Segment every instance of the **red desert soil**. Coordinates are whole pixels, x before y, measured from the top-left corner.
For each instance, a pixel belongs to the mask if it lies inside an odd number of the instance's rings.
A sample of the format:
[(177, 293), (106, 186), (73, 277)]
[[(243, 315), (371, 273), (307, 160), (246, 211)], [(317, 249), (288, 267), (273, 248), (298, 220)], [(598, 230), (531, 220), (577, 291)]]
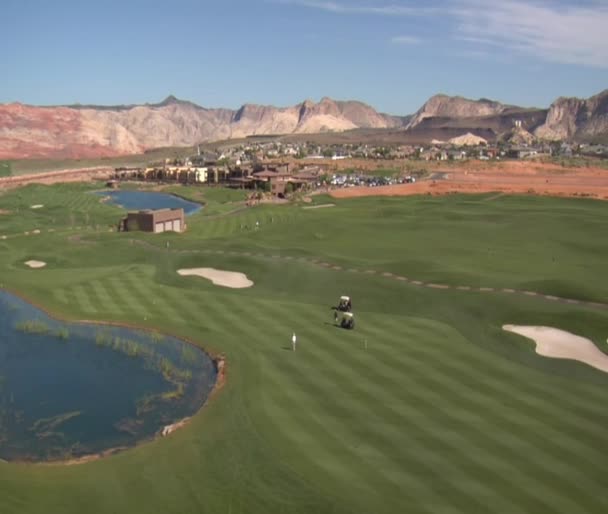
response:
[(345, 198), (365, 196), (401, 196), (421, 194), (440, 195), (455, 193), (476, 193), (497, 192), (507, 194), (531, 194), (553, 196), (582, 196), (608, 200), (608, 170), (594, 167), (568, 168), (553, 164), (525, 162), (511, 162), (488, 166), (482, 162), (471, 162), (460, 168), (451, 167), (445, 171), (445, 179), (425, 180), (413, 184), (373, 187), (357, 187), (333, 190), (330, 194), (337, 198)]

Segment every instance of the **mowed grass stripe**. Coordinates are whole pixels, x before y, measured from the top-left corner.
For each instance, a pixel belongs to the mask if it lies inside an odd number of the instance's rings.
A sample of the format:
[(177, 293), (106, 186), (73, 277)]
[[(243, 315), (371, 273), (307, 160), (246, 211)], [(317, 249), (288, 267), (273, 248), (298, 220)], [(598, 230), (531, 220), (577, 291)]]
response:
[[(483, 384), (501, 396), (505, 394), (505, 384), (511, 384), (514, 370), (522, 367), (515, 363), (498, 357), (494, 359), (480, 348), (458, 335), (461, 344), (449, 344), (432, 346), (428, 344), (414, 346), (410, 345), (403, 347), (403, 351), (396, 355), (397, 359), (408, 356), (419, 355), (442, 374), (458, 376), (463, 384), (468, 380), (474, 380), (479, 373), (470, 373), (470, 370), (483, 370)], [(513, 386), (519, 389), (524, 389), (514, 401), (524, 399), (526, 403), (534, 412), (543, 411), (554, 404), (557, 399), (567, 399), (571, 405), (571, 412), (580, 417), (597, 416), (597, 403), (602, 399), (595, 397), (588, 399), (576, 391), (572, 392), (547, 385), (539, 384), (533, 371), (529, 370), (530, 380), (524, 382), (520, 381)], [(396, 344), (402, 343), (397, 336), (397, 329), (403, 325), (396, 322), (393, 326), (388, 322), (389, 331), (385, 332), (372, 323), (366, 326), (367, 331), (379, 330), (385, 336), (384, 340)], [(597, 435), (602, 435), (606, 432), (598, 427)], [(482, 394), (479, 390), (470, 393), (478, 396)], [(420, 333), (421, 339), (424, 333), (428, 329), (424, 329)], [(450, 371), (456, 371), (455, 375)]]
[[(408, 421), (404, 425), (411, 423), (413, 418), (422, 423), (420, 426), (431, 432), (445, 444), (454, 448), (466, 448), (467, 457), (471, 462), (483, 467), (483, 476), (493, 475), (496, 480), (500, 480), (503, 475), (507, 473), (506, 478), (502, 478), (502, 482), (512, 482), (520, 492), (520, 495), (528, 496), (526, 488), (530, 482), (528, 482), (535, 474), (521, 476), (521, 471), (509, 464), (509, 459), (498, 457), (498, 455), (508, 455), (508, 452), (496, 453), (496, 444), (479, 444), (483, 438), (484, 433), (479, 434), (475, 431), (470, 435), (474, 437), (465, 438), (460, 434), (467, 431), (471, 426), (461, 423), (453, 423), (437, 425), (442, 427), (438, 430), (428, 427), (429, 423), (434, 423), (438, 421), (430, 418), (423, 419), (419, 416), (404, 416)], [(543, 503), (547, 503), (543, 495), (535, 495), (535, 500)], [(390, 434), (389, 438), (394, 440), (397, 434)], [(555, 511), (559, 511), (559, 505), (553, 505)], [(384, 420), (387, 416), (379, 416), (379, 421)], [(542, 483), (534, 488), (542, 490)], [(461, 461), (464, 456), (460, 455), (457, 460)], [(496, 443), (492, 438), (489, 443)], [(567, 502), (567, 498), (560, 501)], [(427, 454), (426, 460), (430, 459)]]
[[(284, 390), (293, 391), (297, 386), (286, 388), (277, 388), (276, 395), (267, 396), (268, 410), (267, 414), (274, 422), (281, 417), (276, 412), (282, 409), (286, 418), (291, 418), (290, 407), (294, 404), (298, 405), (299, 410), (319, 419), (322, 430), (319, 438), (324, 440), (333, 436), (336, 445), (341, 446), (340, 454), (355, 453), (361, 461), (358, 466), (368, 469), (372, 478), (364, 478), (375, 483), (380, 478), (404, 489), (424, 505), (432, 504), (437, 484), (432, 481), (438, 477), (427, 479), (419, 477), (421, 470), (427, 470), (432, 475), (441, 472), (445, 474), (446, 462), (436, 451), (427, 454), (425, 459), (418, 458), (418, 454), (411, 454), (403, 458), (395, 458), (394, 446), (378, 445), (378, 426), (374, 424), (370, 426), (366, 423), (359, 423), (362, 412), (346, 410), (342, 402), (336, 401), (324, 411), (314, 415), (314, 410), (319, 410), (318, 402), (311, 401), (311, 397), (321, 401), (331, 395), (330, 391), (325, 387), (310, 391), (312, 384), (306, 384), (307, 377), (296, 365), (289, 368), (289, 376), (299, 381), (304, 379), (305, 389), (308, 394), (304, 397), (300, 395), (294, 399), (282, 404), (275, 396), (285, 396)], [(462, 503), (469, 506), (477, 501), (477, 496), (471, 492), (483, 494), (488, 492), (483, 485), (473, 482), (466, 488), (453, 488), (449, 482), (444, 482), (441, 487), (450, 490), (451, 503)], [(309, 432), (315, 429), (310, 426), (310, 419), (304, 419), (298, 429)], [(402, 431), (397, 438), (391, 435), (393, 445), (404, 439)], [(437, 463), (435, 468), (428, 466), (433, 460)], [(280, 376), (277, 383), (284, 383), (284, 379)], [(449, 511), (461, 511), (452, 506)], [(271, 375), (267, 369), (264, 376)], [(341, 435), (336, 440), (335, 434)], [(357, 449), (363, 447), (362, 452)]]
[[(467, 376), (466, 370), (454, 367), (453, 372), (426, 373), (416, 378), (411, 387), (419, 386), (431, 387), (440, 383), (440, 389), (455, 392), (463, 403), (476, 406), (467, 408), (476, 416), (478, 412), (486, 414), (488, 419), (499, 418), (502, 426), (509, 427), (515, 434), (524, 429), (527, 437), (544, 446), (552, 444), (555, 457), (551, 466), (559, 468), (563, 466), (563, 452), (569, 453), (578, 460), (582, 457), (597, 465), (597, 452), (595, 447), (580, 443), (580, 427), (588, 428), (587, 420), (575, 418), (572, 424), (577, 430), (575, 434), (554, 428), (563, 426), (563, 411), (547, 411), (544, 416), (549, 418), (549, 423), (538, 418), (538, 409), (510, 408), (496, 400), (505, 396), (505, 384), (491, 380), (499, 385), (493, 388), (490, 384), (489, 375), (484, 375), (483, 382), (470, 384), (463, 381), (454, 381), (453, 376)], [(410, 351), (408, 357), (410, 361), (414, 359), (417, 363), (416, 368), (426, 370), (434, 368), (438, 360), (415, 356), (416, 351)], [(385, 361), (398, 372), (400, 368), (395, 364), (403, 361), (399, 358)], [(513, 451), (519, 446), (528, 444), (520, 440), (507, 437), (514, 446)], [(604, 430), (596, 444), (608, 443), (608, 437)], [(511, 396), (507, 397), (510, 402), (516, 401)], [(534, 451), (535, 445), (525, 451)], [(468, 372), (468, 379), (470, 382), (472, 374)], [(529, 397), (524, 394), (517, 397)], [(548, 438), (548, 432), (552, 437)]]
[[(242, 316), (241, 310), (243, 302), (241, 298), (222, 293), (216, 295), (204, 292), (184, 291), (183, 296), (184, 301), (181, 303), (183, 310), (198, 318), (197, 323), (220, 333), (227, 331), (239, 330), (244, 318)], [(247, 324), (249, 330), (244, 333), (249, 337), (254, 337), (255, 334), (251, 331), (251, 325)], [(198, 306), (199, 310), (194, 309), (194, 306)]]
[[(298, 355), (276, 349), (281, 358), (279, 362), (264, 367), (264, 379), (276, 382), (277, 386), (269, 388), (274, 392), (270, 395), (266, 394), (264, 402), (267, 414), (272, 422), (280, 426), (281, 433), (299, 445), (300, 434), (318, 433), (317, 437), (311, 440), (311, 453), (305, 453), (306, 458), (315, 454), (314, 448), (323, 447), (323, 455), (331, 456), (332, 460), (344, 460), (347, 455), (361, 461), (350, 464), (346, 463), (333, 471), (336, 476), (344, 477), (343, 467), (353, 465), (360, 469), (367, 468), (367, 475), (359, 477), (364, 483), (377, 482), (377, 477), (382, 477), (398, 488), (407, 486), (427, 489), (430, 494), (429, 484), (420, 481), (413, 472), (404, 473), (404, 469), (394, 466), (387, 466), (386, 453), (375, 452), (383, 461), (369, 470), (370, 461), (362, 459), (359, 453), (345, 443), (344, 432), (351, 428), (349, 440), (363, 441), (367, 437), (352, 433), (357, 431), (357, 423), (345, 424), (336, 418), (336, 413), (341, 414), (341, 418), (352, 417), (356, 410), (346, 408), (343, 402), (334, 403), (326, 412), (315, 414), (314, 411), (319, 409), (318, 399), (328, 398), (331, 394), (327, 388), (321, 390), (316, 385), (311, 396), (309, 392), (315, 381), (310, 382), (309, 377), (301, 372), (297, 364), (289, 364), (297, 361)], [(293, 385), (286, 388), (279, 385), (284, 382), (283, 373), (278, 370), (286, 371)], [(294, 418), (291, 412), (293, 405), (297, 405), (301, 418)], [(449, 509), (450, 512), (461, 512), (456, 509)], [(332, 442), (332, 446), (328, 447), (328, 442)], [(340, 437), (334, 435), (342, 433)], [(303, 383), (304, 387), (297, 386)]]
[[(338, 475), (346, 478), (351, 483), (361, 483), (361, 476), (354, 470), (358, 469), (350, 464), (346, 465), (341, 463), (343, 459), (341, 452), (336, 452), (335, 446), (327, 445), (327, 441), (320, 441), (310, 436), (310, 431), (302, 429), (302, 420), (296, 417), (290, 416), (281, 423), (282, 431), (291, 435), (290, 440), (291, 444), (301, 451), (301, 457), (309, 459), (311, 450), (322, 448), (322, 453), (328, 457), (322, 460), (315, 460), (314, 464), (334, 477)], [(221, 326), (228, 327), (242, 337), (243, 343), (243, 351), (248, 353), (255, 352), (266, 344), (265, 333), (261, 331), (251, 331), (249, 326), (243, 327), (240, 322), (243, 314), (236, 308), (239, 302), (233, 303), (235, 299), (226, 295), (221, 302), (214, 303), (209, 313), (210, 317), (218, 321)], [(263, 380), (270, 380), (266, 368)], [(373, 489), (369, 489), (369, 494), (374, 493)], [(306, 414), (302, 413), (305, 419)]]
[(85, 285), (79, 284), (71, 287), (71, 294), (78, 305), (81, 311), (87, 314), (96, 314), (98, 311), (98, 309), (94, 307), (88, 294)]
[[(387, 469), (386, 454), (373, 449), (378, 458), (373, 462), (362, 457), (352, 446), (366, 440), (352, 433), (345, 434), (343, 422), (327, 412), (315, 414), (319, 407), (310, 403), (310, 396), (301, 396), (301, 390), (297, 386), (285, 387), (282, 374), (273, 373), (277, 368), (265, 367), (264, 377), (276, 394), (265, 394), (262, 400), (267, 418), (271, 420), (298, 456), (330, 475), (333, 480), (337, 479), (346, 484), (357, 484), (376, 498), (378, 488), (386, 488), (388, 482), (393, 488), (394, 496), (387, 497), (384, 501), (393, 502), (405, 493), (409, 498), (409, 502), (418, 502), (416, 506), (420, 512), (434, 512), (426, 507), (426, 502), (420, 502), (420, 491), (427, 497), (431, 499), (433, 491), (432, 485), (418, 478), (414, 472), (404, 473), (402, 469)], [(293, 366), (284, 363), (288, 360), (296, 360), (297, 356), (286, 353), (283, 365), (290, 370), (290, 376), (297, 378), (299, 373), (297, 365)], [(460, 509), (449, 507), (443, 511), (458, 514), (463, 514)], [(298, 409), (293, 413), (293, 405), (298, 405)], [(352, 441), (353, 445), (348, 445), (345, 441)], [(320, 449), (323, 457), (319, 458)]]
[(100, 310), (103, 312), (107, 312), (111, 314), (116, 314), (121, 312), (120, 306), (117, 303), (115, 298), (108, 291), (105, 286), (102, 280), (91, 280), (88, 284), (92, 290), (98, 301), (97, 302), (100, 306)]
[(136, 301), (136, 299), (125, 283), (124, 277), (124, 273), (118, 276), (108, 277), (105, 281), (107, 287), (112, 297), (116, 298), (118, 303), (121, 307), (123, 315), (128, 315), (130, 312), (134, 318), (133, 322), (137, 323), (144, 318), (148, 317), (150, 313), (148, 311), (143, 305)]
[[(477, 450), (476, 450), (478, 454), (480, 449), (481, 450), (485, 451), (484, 462), (494, 460), (491, 453), (495, 448), (496, 442), (500, 442), (500, 440), (496, 441), (492, 438), (488, 438), (490, 443), (489, 448), (483, 448), (478, 445)], [(329, 345), (311, 345), (309, 348), (310, 350), (320, 348), (329, 348)], [(525, 487), (526, 483), (526, 479), (522, 481), (518, 481), (521, 487)], [(325, 362), (329, 362), (328, 358), (324, 356), (321, 360)], [(571, 510), (577, 511), (577, 507), (571, 504)], [(562, 498), (562, 502), (568, 503), (568, 498)], [(509, 471), (513, 473), (517, 471), (514, 467)], [(543, 485), (539, 484), (536, 489), (542, 489)], [(366, 384), (366, 389), (370, 389), (370, 384)], [(346, 359), (342, 353), (339, 358)], [(460, 435), (456, 433), (456, 437), (460, 440)], [(532, 477), (528, 477), (528, 480), (533, 480), (533, 474)], [(387, 388), (386, 392), (392, 390), (391, 388)], [(466, 424), (462, 426), (466, 429), (467, 425)], [(521, 457), (525, 459), (526, 455), (525, 454)], [(559, 496), (559, 493), (554, 495), (555, 496)], [(386, 416), (383, 416), (383, 419), (386, 419)], [(485, 435), (485, 432), (480, 435)], [(560, 476), (557, 476), (558, 481)], [(509, 447), (507, 451), (511, 450)], [(556, 508), (560, 508), (557, 505)], [(497, 463), (500, 464), (501, 461)]]
[(63, 289), (54, 289), (53, 292), (53, 296), (61, 303), (65, 304), (69, 303), (68, 297), (66, 289), (61, 288)]
[[(579, 473), (578, 470), (563, 464), (560, 459), (555, 459), (552, 466), (547, 467), (553, 474), (554, 470), (553, 467), (557, 467), (557, 472), (561, 470), (578, 475), (583, 479), (585, 478), (585, 475)], [(490, 434), (494, 433), (490, 430), (486, 431), (481, 431), (481, 439), (486, 438), (490, 444), (486, 445), (487, 449), (490, 454), (496, 450), (496, 446), (501, 446), (500, 444), (496, 445), (497, 442), (502, 443), (501, 438), (497, 441), (492, 438), (488, 438), (486, 434)], [(522, 451), (522, 461), (524, 461), (528, 458), (532, 458), (529, 451), (531, 449), (527, 447), (523, 453)], [(457, 430), (466, 432), (468, 425), (469, 424), (465, 423), (460, 426), (456, 426)], [(413, 391), (417, 394), (420, 388), (417, 388), (415, 383), (413, 383), (412, 388), (407, 390)], [(509, 473), (514, 473), (518, 474), (516, 469), (511, 469)], [(530, 473), (532, 477), (536, 477), (536, 472), (534, 471)], [(508, 432), (502, 434), (504, 438), (509, 436)], [(555, 477), (548, 481), (552, 483), (556, 481)], [(571, 482), (567, 482), (563, 484), (566, 488)], [(510, 453), (511, 448), (507, 448), (506, 454)], [(479, 438), (477, 438), (476, 444), (479, 446)], [(560, 478), (559, 472), (557, 475), (557, 482)], [(540, 455), (539, 458), (542, 462), (543, 455)], [(494, 428), (494, 432), (496, 429), (496, 427), (488, 427), (488, 429)], [(532, 449), (537, 453), (536, 449), (533, 445)], [(577, 509), (574, 506), (570, 506), (575, 510)], [(357, 355), (363, 355), (362, 351)], [(482, 409), (476, 412), (484, 412)], [(498, 462), (499, 467), (501, 462)], [(562, 500), (567, 502), (567, 499)], [(555, 497), (559, 495), (554, 494)], [(504, 454), (506, 452), (501, 452)], [(458, 436), (458, 432), (456, 433)]]
[[(327, 419), (319, 421), (315, 415), (308, 410), (302, 409), (293, 410), (293, 405), (299, 405), (300, 397), (296, 387), (284, 387), (282, 379), (277, 380), (269, 368), (265, 368), (264, 379), (282, 393), (272, 396), (267, 396), (263, 399), (267, 414), (273, 421), (283, 437), (288, 439), (300, 455), (300, 457), (310, 461), (316, 466), (321, 468), (334, 478), (338, 477), (348, 483), (357, 483), (368, 489), (368, 493), (373, 494), (374, 490), (370, 486), (359, 460), (335, 433), (327, 429), (326, 423)], [(293, 357), (286, 354), (285, 359)]]
[[(451, 418), (466, 426), (471, 425), (484, 433), (491, 433), (496, 431), (496, 418), (500, 419), (500, 437), (498, 446), (507, 446), (512, 451), (526, 455), (538, 453), (538, 447), (551, 447), (553, 458), (549, 458), (545, 455), (539, 456), (539, 462), (547, 462), (551, 469), (573, 471), (563, 463), (564, 452), (570, 453), (577, 461), (585, 457), (589, 463), (597, 464), (597, 453), (591, 448), (579, 446), (578, 441), (562, 437), (558, 439), (546, 436), (547, 425), (536, 418), (508, 416), (503, 415), (501, 404), (495, 396), (489, 394), (480, 396), (476, 395), (474, 389), (466, 391), (456, 391), (450, 388), (450, 384), (442, 384), (437, 388), (438, 381), (427, 377), (407, 376), (408, 383), (407, 390), (422, 402), (434, 396), (435, 401), (440, 405), (442, 401), (441, 391), (450, 391), (457, 396), (458, 401), (454, 402), (450, 414)], [(522, 432), (522, 427), (526, 436), (525, 440), (514, 435)], [(422, 360), (418, 363), (423, 368), (428, 364)], [(555, 423), (559, 423), (559, 419), (555, 419)], [(570, 443), (576, 447), (570, 448)], [(435, 390), (439, 392), (430, 392)]]
[[(510, 431), (503, 432), (499, 441), (502, 445), (508, 443), (518, 453), (523, 454), (524, 462), (527, 458), (535, 463), (540, 463), (551, 473), (555, 473), (559, 475), (577, 475), (577, 479), (572, 481), (579, 484), (581, 480), (589, 480), (589, 474), (581, 470), (595, 468), (591, 480), (600, 491), (602, 487), (594, 478), (605, 469), (605, 460), (596, 452), (592, 454), (587, 452), (583, 455), (575, 448), (579, 445), (571, 439), (564, 442), (563, 438), (547, 437), (546, 431), (547, 426), (543, 425), (537, 430), (531, 430), (526, 426), (526, 439), (522, 440), (513, 435)], [(564, 453), (570, 453), (577, 463), (575, 468), (564, 461)], [(515, 412), (513, 416), (504, 416), (501, 426), (508, 427), (515, 418)], [(535, 456), (540, 448), (547, 450), (547, 444), (551, 447), (551, 457), (546, 454)], [(581, 458), (586, 458), (593, 468), (583, 463), (577, 464)], [(516, 426), (511, 429), (514, 434), (521, 433), (521, 427)], [(491, 433), (497, 429), (487, 426), (487, 433)], [(487, 409), (480, 409), (479, 412), (487, 413)], [(565, 487), (571, 486), (571, 482), (566, 482)], [(529, 444), (530, 438), (537, 444)], [(568, 446), (574, 444), (574, 451)], [(555, 423), (559, 425), (559, 419), (555, 419)], [(473, 426), (480, 427), (479, 422)], [(424, 368), (424, 361), (420, 365)]]
[(137, 296), (141, 303), (145, 303), (147, 309), (151, 314), (151, 319), (165, 319), (173, 323), (185, 323), (185, 320), (174, 307), (172, 303), (168, 301), (161, 288), (150, 280), (145, 274), (138, 272), (127, 273), (125, 277), (126, 282)]
[(206, 318), (207, 305), (201, 302), (198, 296), (195, 298), (189, 295), (187, 291), (176, 287), (163, 285), (160, 293), (163, 297), (164, 301), (169, 304), (179, 317), (191, 326), (198, 326), (203, 324), (202, 320)]
[[(334, 381), (327, 379), (327, 374), (322, 374), (307, 384), (306, 389), (313, 391), (315, 396), (322, 397), (339, 384), (350, 384), (353, 392), (340, 396), (334, 407), (340, 406), (348, 412), (354, 413), (359, 411), (369, 418), (372, 411), (377, 422), (370, 424), (368, 428), (373, 432), (373, 436), (376, 440), (381, 439), (385, 446), (386, 466), (394, 460), (393, 465), (400, 461), (394, 457), (400, 453), (401, 448), (395, 448), (394, 441), (402, 439), (402, 430), (398, 427), (407, 425), (407, 416), (401, 415), (392, 409), (387, 409), (381, 398), (386, 394), (386, 390), (376, 388), (376, 396), (370, 392), (374, 388), (371, 382), (363, 383), (358, 375), (344, 372), (345, 369), (353, 369), (344, 365), (345, 360), (341, 359), (331, 361), (326, 354), (322, 356), (317, 355), (316, 364), (324, 368), (329, 368), (331, 377), (338, 379)], [(508, 496), (504, 496), (500, 499), (511, 512), (523, 512), (520, 506), (512, 504)], [(312, 344), (300, 350), (308, 355), (325, 346)], [(480, 483), (478, 477), (471, 476), (471, 483)], [(483, 494), (495, 494), (490, 488), (486, 488)], [(332, 415), (326, 411), (323, 419), (329, 419)], [(377, 472), (382, 474), (384, 467), (378, 466)], [(484, 469), (484, 474), (492, 473), (491, 469)], [(460, 456), (466, 458), (472, 457), (467, 453)], [(392, 417), (392, 424), (386, 421)], [(288, 313), (281, 313), (284, 317)], [(483, 460), (477, 460), (483, 464)], [(401, 469), (401, 473), (407, 472)], [(496, 474), (497, 479), (501, 476)], [(292, 370), (290, 376), (294, 375)]]
[[(327, 441), (333, 439), (333, 435), (325, 433), (325, 429), (323, 429), (324, 436), (322, 440), (314, 439), (309, 441), (312, 448), (322, 446), (323, 448), (323, 454), (328, 456), (324, 467), (330, 466), (335, 474), (337, 465), (338, 476), (349, 475), (352, 472), (345, 473), (345, 469), (351, 470), (351, 465), (346, 466), (337, 464), (342, 460), (340, 456), (341, 451), (336, 453), (335, 446), (327, 446)], [(242, 335), (247, 349), (244, 351), (251, 351), (258, 349), (265, 350), (268, 346), (270, 338), (270, 334), (265, 330), (253, 331), (249, 329), (238, 329)], [(281, 431), (293, 434), (297, 434), (297, 439), (298, 445), (303, 433), (307, 434), (311, 431), (307, 429), (302, 430), (305, 425), (306, 415), (304, 420), (298, 420), (294, 418), (290, 418), (286, 423), (293, 422), (292, 428), (286, 428), (285, 424), (281, 424)], [(243, 313), (235, 314), (235, 310), (231, 304), (224, 304), (224, 308), (219, 312), (230, 313), (228, 317), (232, 318), (236, 321), (242, 318), (242, 314), (254, 315), (255, 309), (252, 309), (252, 305), (258, 302), (251, 302), (243, 306)], [(291, 358), (289, 352), (283, 351), (284, 346), (279, 345), (274, 349), (286, 358)], [(264, 369), (264, 378), (266, 381), (269, 377), (269, 371), (266, 366)], [(361, 477), (357, 475), (352, 478), (360, 479)], [(288, 345), (287, 339), (284, 345)], [(239, 323), (236, 327), (240, 327)], [(306, 451), (303, 455), (307, 455)]]
[[(433, 347), (428, 345), (408, 346), (402, 346), (402, 351), (395, 353), (395, 359), (401, 362), (406, 362), (414, 357), (429, 363), (440, 375), (453, 375), (452, 371), (456, 371), (455, 375), (462, 377), (459, 383), (465, 385), (470, 381), (474, 382), (468, 386), (478, 386), (475, 377), (483, 375), (483, 385), (504, 395), (505, 391), (504, 385), (511, 382), (510, 378), (517, 364), (509, 361), (500, 361), (504, 366), (486, 366), (486, 362), (476, 363), (476, 354), (483, 352), (473, 345), (469, 344), (463, 339), (459, 350), (454, 349), (456, 345), (446, 346), (444, 350), (441, 346)], [(530, 399), (535, 409), (547, 406), (547, 399), (552, 399), (556, 397), (555, 389), (550, 387), (537, 388), (529, 383), (521, 383), (515, 384), (516, 388), (527, 388), (521, 395)], [(392, 330), (385, 334), (384, 341), (392, 343), (389, 347), (402, 343)], [(374, 342), (373, 351), (381, 351), (383, 343)], [(474, 396), (485, 396), (481, 389), (469, 392)], [(483, 370), (483, 373), (470, 373), (471, 370)], [(367, 326), (366, 331), (373, 332), (373, 326)], [(573, 398), (573, 408), (577, 405), (576, 398)], [(503, 373), (502, 380), (498, 378)], [(543, 398), (543, 401), (536, 398)]]
[[(335, 426), (338, 432), (349, 432), (348, 426), (357, 426), (360, 418), (364, 417), (368, 423), (361, 423), (357, 431), (362, 434), (357, 440), (362, 441), (373, 441), (376, 454), (382, 456), (382, 462), (374, 462), (376, 472), (383, 476), (389, 474), (393, 482), (402, 483), (411, 482), (411, 470), (425, 469), (432, 474), (439, 473), (445, 473), (447, 467), (445, 458), (437, 453), (436, 447), (425, 452), (424, 456), (420, 457), (420, 448), (414, 452), (409, 448), (410, 442), (404, 439), (402, 428), (388, 425), (385, 419), (380, 415), (373, 416), (365, 408), (366, 403), (361, 401), (358, 411), (350, 408), (352, 421), (347, 421), (343, 415)], [(465, 496), (465, 504), (469, 504), (476, 499), (470, 497), (471, 490), (478, 486), (481, 491), (475, 491), (483, 496), (491, 493), (490, 489), (475, 478), (471, 477), (464, 489), (454, 490), (449, 484), (444, 484), (443, 488), (451, 488), (451, 496)], [(335, 405), (323, 414), (324, 425), (331, 425), (330, 421), (335, 414), (336, 405), (345, 405), (344, 396), (338, 396)], [(321, 398), (331, 394), (330, 386), (325, 384), (319, 384), (314, 396)], [(453, 468), (453, 475), (461, 476), (464, 471)], [(397, 450), (395, 446), (401, 440), (403, 445)], [(426, 489), (427, 484), (421, 485), (419, 482), (418, 487)], [(432, 462), (437, 463), (434, 468), (428, 465)], [(511, 511), (519, 510), (510, 505)], [(457, 455), (456, 462), (461, 456)], [(406, 481), (406, 474), (410, 479)]]

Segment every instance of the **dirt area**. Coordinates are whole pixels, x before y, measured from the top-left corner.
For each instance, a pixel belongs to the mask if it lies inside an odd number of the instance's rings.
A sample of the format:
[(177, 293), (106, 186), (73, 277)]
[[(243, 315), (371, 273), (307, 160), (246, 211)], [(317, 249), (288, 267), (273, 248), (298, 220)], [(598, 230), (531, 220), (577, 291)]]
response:
[(565, 331), (549, 327), (537, 326), (529, 326), (503, 325), (503, 329), (523, 336), (533, 340), (536, 344), (536, 353), (545, 357), (563, 359), (577, 360), (597, 369), (608, 373), (608, 356), (598, 349), (592, 341), (583, 337), (575, 335)]
[(182, 428), (188, 424), (191, 418), (187, 417), (175, 423), (168, 425), (164, 426), (162, 430), (161, 431), (161, 436), (165, 437), (173, 433), (174, 432), (178, 429)]
[(46, 262), (35, 260), (29, 260), (24, 262), (25, 265), (29, 267), (34, 269), (41, 268), (46, 266)]
[(481, 193), (494, 192), (508, 194), (529, 194), (553, 196), (586, 197), (608, 200), (608, 170), (594, 167), (568, 168), (553, 164), (518, 161), (488, 164), (481, 161), (473, 161), (461, 167), (451, 166), (443, 170), (437, 169), (436, 179), (432, 173), (430, 178), (413, 184), (373, 187), (360, 187), (337, 189), (330, 192), (333, 197), (340, 198), (367, 196), (402, 196), (422, 194), (439, 195), (454, 193)]
[(185, 276), (197, 276), (208, 279), (215, 285), (231, 288), (247, 288), (254, 285), (253, 281), (249, 280), (244, 273), (219, 270), (212, 268), (195, 268), (191, 269), (182, 269), (178, 270), (178, 274)]
[(24, 186), (31, 183), (52, 184), (62, 182), (84, 182), (94, 180), (105, 180), (111, 176), (113, 169), (104, 166), (91, 168), (63, 170), (50, 172), (13, 176), (0, 178), (0, 189), (6, 189)]
[(0, 215), (6, 215), (11, 214), (11, 211), (4, 209), (0, 209)]

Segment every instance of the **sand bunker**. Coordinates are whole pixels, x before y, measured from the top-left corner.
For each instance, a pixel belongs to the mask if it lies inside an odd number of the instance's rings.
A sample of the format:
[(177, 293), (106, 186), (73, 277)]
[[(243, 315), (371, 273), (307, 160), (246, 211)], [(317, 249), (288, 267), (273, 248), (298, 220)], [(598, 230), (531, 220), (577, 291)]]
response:
[(31, 268), (41, 268), (46, 266), (46, 262), (35, 260), (29, 260), (24, 262), (25, 265)]
[(182, 269), (178, 270), (178, 274), (185, 276), (197, 276), (211, 280), (214, 285), (232, 288), (245, 288), (253, 286), (254, 283), (246, 277), (245, 273), (218, 270), (213, 268), (193, 268), (191, 269)]
[(32, 204), (31, 209), (38, 209), (44, 207), (44, 205), (42, 204), (35, 204), (37, 205), (33, 205)]
[(608, 356), (598, 349), (594, 343), (588, 339), (562, 330), (549, 327), (537, 326), (529, 326), (503, 325), (503, 329), (526, 337), (535, 341), (536, 345), (536, 353), (543, 356), (553, 358), (577, 360), (597, 369), (608, 373)]

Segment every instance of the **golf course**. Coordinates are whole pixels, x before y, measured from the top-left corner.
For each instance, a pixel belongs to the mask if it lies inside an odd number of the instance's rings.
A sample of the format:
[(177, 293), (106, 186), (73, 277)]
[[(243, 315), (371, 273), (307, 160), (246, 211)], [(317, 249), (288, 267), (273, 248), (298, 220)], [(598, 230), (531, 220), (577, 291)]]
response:
[[(180, 338), (225, 361), (222, 378), (204, 404), (183, 426), (165, 437), (150, 438), (120, 452), (83, 463), (0, 461), (0, 514), (190, 514), (401, 514), (600, 514), (608, 512), (608, 374), (582, 362), (538, 355), (532, 340), (502, 329), (504, 325), (553, 327), (588, 339), (604, 354), (608, 353), (608, 210), (605, 202), (589, 199), (477, 194), (339, 199), (317, 194), (311, 201), (245, 206), (243, 191), (189, 186), (166, 187), (165, 191), (204, 205), (188, 218), (185, 233), (117, 232), (116, 226), (127, 211), (95, 194), (104, 184), (29, 185), (0, 193), (0, 288), (40, 308), (57, 320), (109, 323)], [(343, 294), (352, 297), (355, 330), (337, 328), (331, 308)], [(244, 275), (244, 287), (227, 287), (187, 270), (210, 269)], [(48, 345), (79, 344), (66, 335), (63, 341), (48, 341)], [(297, 335), (297, 351), (292, 348), (292, 333)], [(10, 409), (10, 396), (0, 407)]]

